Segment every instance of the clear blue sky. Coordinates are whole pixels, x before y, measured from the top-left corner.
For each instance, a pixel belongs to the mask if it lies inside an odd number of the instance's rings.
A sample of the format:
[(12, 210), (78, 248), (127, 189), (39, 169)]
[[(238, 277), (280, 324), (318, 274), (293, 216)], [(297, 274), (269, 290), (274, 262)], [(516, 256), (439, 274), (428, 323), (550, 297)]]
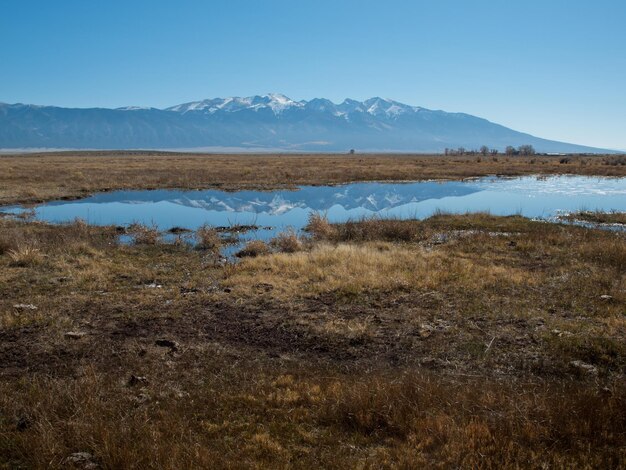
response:
[(265, 0), (0, 0), (0, 101), (79, 107), (116, 107), (130, 105), (162, 107), (211, 97), (281, 92), (297, 100), (324, 97), (337, 101), (380, 96), (428, 108), (467, 112), (543, 137), (603, 147), (626, 149), (626, 0)]

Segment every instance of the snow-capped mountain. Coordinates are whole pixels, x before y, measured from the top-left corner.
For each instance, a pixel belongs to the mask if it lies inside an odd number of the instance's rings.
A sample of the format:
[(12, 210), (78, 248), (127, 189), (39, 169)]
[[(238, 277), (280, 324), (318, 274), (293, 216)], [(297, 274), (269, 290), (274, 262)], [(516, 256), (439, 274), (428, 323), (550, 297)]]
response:
[(270, 94), (262, 96), (242, 97), (236, 97), (209, 99), (201, 101), (186, 103), (167, 108), (165, 110), (170, 111), (183, 113), (195, 111), (200, 111), (212, 114), (219, 111), (230, 112), (236, 112), (246, 109), (253, 110), (268, 109), (276, 114), (280, 114), (284, 110), (292, 108), (302, 108), (306, 102), (298, 102), (294, 101), (282, 94)]
[(295, 101), (281, 94), (270, 94), (262, 96), (218, 98), (181, 104), (167, 108), (167, 111), (186, 113), (196, 111), (200, 111), (212, 114), (219, 111), (234, 112), (245, 110), (252, 110), (257, 111), (265, 109), (271, 110), (277, 116), (286, 110), (303, 109), (315, 112), (327, 112), (336, 116), (345, 116), (353, 112), (363, 112), (375, 116), (382, 116), (391, 117), (406, 113), (417, 112), (422, 108), (409, 106), (392, 100), (377, 97), (369, 99), (363, 102), (347, 99), (340, 104), (336, 104), (329, 100), (321, 98), (316, 98), (309, 101)]
[(540, 152), (599, 152), (604, 150), (537, 138), (468, 114), (437, 111), (376, 97), (361, 101), (347, 99), (338, 104), (324, 98), (296, 101), (282, 94), (268, 94), (261, 96), (217, 98), (185, 103), (163, 109), (130, 106), (116, 109), (92, 108), (84, 109), (0, 103), (0, 148), (178, 149), (209, 148), (258, 149), (296, 151), (346, 151), (353, 148), (362, 151), (440, 152), (447, 148), (477, 148), (484, 145), (502, 150), (506, 146), (532, 145)]

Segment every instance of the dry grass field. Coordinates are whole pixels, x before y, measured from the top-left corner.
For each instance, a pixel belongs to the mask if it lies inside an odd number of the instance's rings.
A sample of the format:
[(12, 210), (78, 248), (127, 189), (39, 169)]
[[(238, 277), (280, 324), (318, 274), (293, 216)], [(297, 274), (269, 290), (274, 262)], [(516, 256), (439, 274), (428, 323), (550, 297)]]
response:
[(230, 190), (243, 188), (265, 189), (294, 186), (380, 180), (459, 179), (486, 175), (571, 174), (609, 176), (626, 176), (626, 156), (576, 156), (566, 157), (472, 156), (446, 157), (439, 155), (316, 155), (234, 155), (178, 154), (151, 152), (68, 152), (59, 153), (12, 155), (0, 155), (0, 205), (39, 202), (52, 199), (81, 197), (97, 192), (118, 189), (141, 189), (172, 188), (195, 189), (218, 188)]
[(118, 245), (115, 228), (92, 227), (80, 222), (59, 226), (0, 218), (0, 468), (624, 468), (626, 461), (626, 237), (620, 233), (481, 214), (458, 216), (440, 214), (424, 221), (367, 220), (332, 226), (321, 216), (312, 217), (306, 241), (289, 232), (263, 248), (256, 247), (237, 263), (224, 263), (217, 257), (215, 234), (206, 226), (197, 247), (163, 243), (147, 229), (135, 227), (135, 244)]

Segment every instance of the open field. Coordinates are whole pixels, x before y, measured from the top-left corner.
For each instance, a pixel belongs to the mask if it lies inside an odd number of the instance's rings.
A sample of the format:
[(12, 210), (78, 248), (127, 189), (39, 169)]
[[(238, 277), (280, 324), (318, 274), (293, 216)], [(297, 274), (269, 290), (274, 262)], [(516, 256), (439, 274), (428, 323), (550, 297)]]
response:
[(205, 155), (138, 152), (69, 152), (65, 153), (11, 155), (0, 156), (0, 204), (40, 202), (51, 199), (83, 197), (95, 192), (119, 189), (144, 189), (167, 188), (196, 189), (217, 188), (230, 190), (239, 189), (266, 189), (299, 185), (331, 184), (358, 181), (386, 180), (457, 179), (487, 175), (570, 174), (608, 176), (626, 176), (626, 156), (521, 157), (517, 156), (472, 156), (446, 157), (439, 155), (274, 155)]
[(369, 220), (332, 226), (319, 216), (311, 219), (309, 240), (294, 240), (291, 233), (270, 246), (271, 253), (223, 264), (214, 252), (214, 236), (207, 227), (201, 248), (165, 243), (143, 232), (131, 246), (117, 245), (115, 228), (93, 228), (80, 222), (59, 226), (0, 218), (0, 468), (87, 468), (91, 464), (107, 468), (287, 468), (517, 468), (623, 468), (626, 464), (626, 243), (625, 234), (482, 214), (459, 216), (441, 214), (424, 221)]

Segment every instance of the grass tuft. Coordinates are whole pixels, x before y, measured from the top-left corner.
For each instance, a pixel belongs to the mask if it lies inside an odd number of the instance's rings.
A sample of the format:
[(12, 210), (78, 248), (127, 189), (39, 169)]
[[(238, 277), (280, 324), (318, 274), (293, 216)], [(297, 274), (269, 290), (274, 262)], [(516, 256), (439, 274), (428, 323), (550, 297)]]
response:
[(310, 232), (315, 239), (327, 239), (331, 238), (334, 234), (335, 229), (333, 225), (329, 223), (327, 216), (318, 212), (314, 212), (309, 215), (308, 222), (305, 228), (305, 231)]
[(150, 227), (145, 225), (139, 224), (134, 224), (128, 229), (133, 233), (133, 237), (135, 244), (140, 245), (156, 245), (160, 243), (161, 239), (160, 234), (158, 230), (155, 226)]
[(197, 247), (201, 249), (213, 251), (219, 251), (222, 245), (222, 240), (219, 235), (216, 229), (210, 226), (205, 224), (200, 227), (196, 232)]
[(275, 248), (280, 252), (285, 253), (293, 253), (298, 252), (303, 250), (303, 244), (294, 229), (290, 228), (287, 231), (280, 233), (274, 238), (270, 241), (270, 245)]
[(262, 255), (266, 255), (270, 253), (270, 249), (268, 245), (264, 242), (260, 240), (254, 240), (248, 242), (243, 249), (237, 252), (236, 256), (241, 258), (248, 257), (254, 258)]
[(43, 256), (39, 249), (35, 247), (27, 245), (23, 245), (14, 249), (10, 249), (7, 253), (10, 260), (10, 265), (18, 267), (27, 267), (36, 266), (42, 263), (43, 259)]

